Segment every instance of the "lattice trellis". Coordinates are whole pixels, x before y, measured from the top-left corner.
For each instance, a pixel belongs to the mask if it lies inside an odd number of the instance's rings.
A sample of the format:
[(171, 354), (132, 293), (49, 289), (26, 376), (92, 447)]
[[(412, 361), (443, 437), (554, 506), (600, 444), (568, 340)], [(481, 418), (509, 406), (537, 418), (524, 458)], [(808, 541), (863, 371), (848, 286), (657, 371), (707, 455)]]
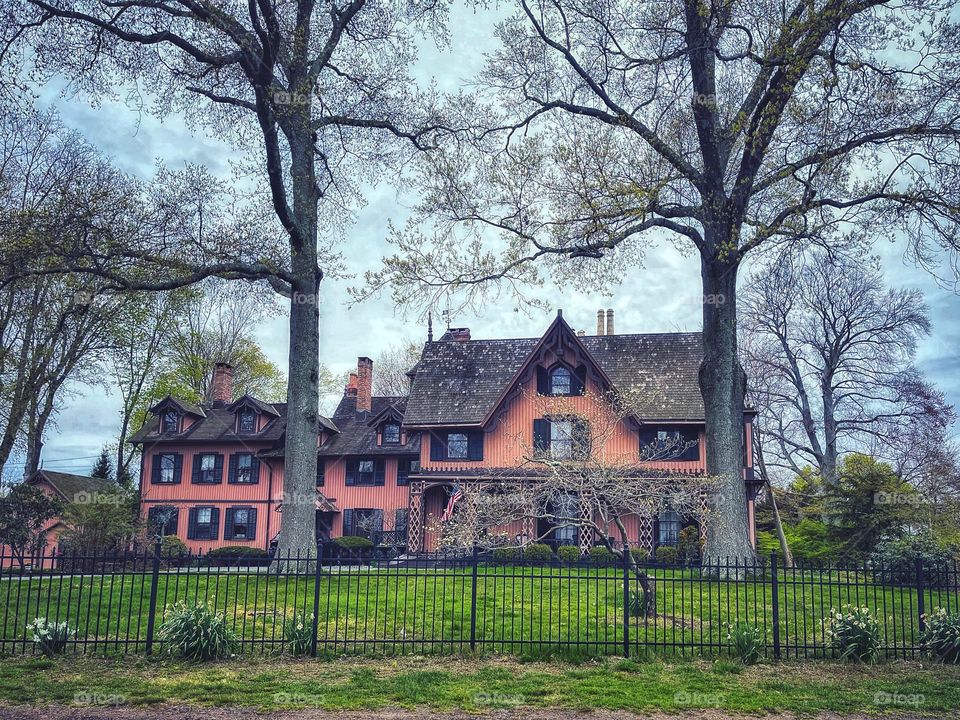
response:
[(653, 518), (649, 516), (640, 516), (638, 519), (638, 545), (652, 553), (654, 541), (653, 533), (654, 527)]
[(422, 504), (423, 486), (422, 482), (414, 481), (410, 483), (409, 498), (408, 525), (408, 552), (413, 553), (421, 552), (424, 531), (423, 524), (423, 508)]
[[(581, 554), (586, 554), (593, 545), (594, 537), (594, 529), (585, 521), (578, 527), (578, 541)], [(585, 501), (581, 501), (580, 516), (586, 521), (590, 519), (592, 509), (589, 503)]]
[(706, 493), (701, 493), (699, 497), (699, 504), (700, 520), (698, 523), (699, 535), (700, 541), (705, 543), (707, 534), (708, 502), (708, 498)]

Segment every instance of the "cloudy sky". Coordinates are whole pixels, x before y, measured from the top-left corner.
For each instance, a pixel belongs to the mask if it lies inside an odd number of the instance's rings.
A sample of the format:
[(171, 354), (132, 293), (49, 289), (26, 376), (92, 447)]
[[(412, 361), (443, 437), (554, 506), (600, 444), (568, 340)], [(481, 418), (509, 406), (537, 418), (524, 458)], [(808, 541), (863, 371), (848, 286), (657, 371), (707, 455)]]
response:
[[(109, 154), (120, 168), (143, 177), (151, 176), (157, 159), (172, 167), (199, 162), (227, 177), (231, 149), (203, 130), (192, 132), (176, 117), (166, 117), (163, 121), (133, 112), (122, 103), (107, 103), (95, 108), (80, 100), (61, 98), (58, 86), (37, 87), (40, 107), (56, 106), (68, 123)], [(555, 309), (561, 308), (573, 327), (594, 328), (596, 309), (610, 307), (616, 311), (618, 333), (700, 329), (700, 285), (697, 259), (666, 244), (648, 253), (644, 267), (630, 271), (611, 297), (565, 294), (561, 289), (547, 288), (539, 294)], [(427, 328), (400, 315), (386, 298), (347, 308), (343, 301), (350, 279), (323, 282), (321, 361), (339, 375), (354, 367), (358, 355), (376, 356), (382, 349), (406, 339), (423, 341)], [(921, 369), (946, 393), (952, 403), (960, 405), (960, 297), (940, 287), (924, 272), (902, 261), (903, 247), (885, 244), (876, 250), (883, 260), (890, 286), (922, 288), (932, 311), (933, 335), (921, 343), (918, 359)], [(115, 438), (119, 401), (103, 388), (78, 387), (46, 439), (44, 467), (79, 472), (88, 471), (101, 447)], [(490, 31), (494, 15), (461, 9), (452, 15), (450, 48), (424, 47), (418, 66), (419, 80), (436, 79), (441, 90), (455, 91), (481, 68), (485, 50), (491, 47)], [(402, 223), (414, 199), (385, 185), (368, 188), (366, 205), (361, 211), (344, 248), (349, 271), (361, 275), (384, 250), (388, 222)], [(470, 327), (475, 338), (539, 336), (549, 322), (551, 313), (524, 314), (506, 302), (489, 304), (481, 315), (462, 314), (454, 318), (455, 325)], [(258, 337), (267, 355), (281, 367), (286, 367), (287, 320), (279, 314), (258, 327)], [(18, 475), (11, 462), (6, 474)]]

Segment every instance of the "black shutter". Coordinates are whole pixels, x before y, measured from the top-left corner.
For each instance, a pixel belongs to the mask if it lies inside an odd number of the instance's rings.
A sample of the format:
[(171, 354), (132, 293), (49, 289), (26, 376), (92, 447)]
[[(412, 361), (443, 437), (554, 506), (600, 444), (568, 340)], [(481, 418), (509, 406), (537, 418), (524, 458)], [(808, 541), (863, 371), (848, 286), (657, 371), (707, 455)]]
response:
[(223, 479), (224, 456), (218, 452), (215, 456), (214, 471), (214, 481), (218, 484), (222, 483)]
[(353, 529), (353, 509), (345, 509), (343, 512), (343, 535), (346, 536), (352, 535)]
[(325, 483), (325, 458), (318, 458), (317, 469), (316, 487), (323, 487)]
[(397, 486), (406, 486), (409, 482), (410, 460), (401, 458), (397, 462)]
[(182, 454), (174, 454), (174, 483), (178, 484), (181, 482), (183, 465), (183, 458)]
[(583, 395), (585, 391), (586, 379), (586, 365), (581, 365), (577, 367), (571, 380), (571, 394), (576, 395)]
[(202, 454), (194, 454), (192, 462), (192, 483), (196, 484), (201, 482), (201, 474)]
[(547, 369), (541, 366), (537, 366), (537, 393), (541, 395), (550, 395), (550, 381)]
[(188, 539), (196, 539), (197, 531), (197, 514), (198, 508), (193, 507), (189, 509), (188, 520), (188, 531), (187, 535)]
[(440, 461), (444, 460), (446, 456), (445, 447), (445, 442), (438, 433), (432, 432), (430, 434), (430, 459), (433, 461)]
[(639, 430), (639, 452), (641, 457), (650, 453), (654, 450), (653, 444), (656, 438), (656, 430), (651, 428), (647, 428)]
[(225, 511), (225, 520), (224, 539), (233, 539), (234, 535), (234, 516), (235, 508), (227, 508)]
[(393, 530), (399, 532), (405, 532), (408, 524), (408, 508), (399, 508), (394, 511), (394, 523)]
[(582, 418), (578, 418), (573, 420), (573, 443), (574, 459), (581, 460), (586, 460), (591, 457), (592, 449), (592, 441), (590, 423)]
[(535, 419), (533, 423), (533, 430), (534, 452), (535, 457), (539, 457), (547, 455), (549, 451), (550, 437), (550, 421), (545, 419)]
[(209, 539), (214, 540), (219, 539), (219, 510), (216, 508), (211, 508), (211, 519)]
[(357, 474), (359, 467), (359, 461), (355, 460), (345, 460), (345, 485), (350, 486), (356, 485)]
[(162, 455), (158, 454), (154, 454), (152, 457), (151, 474), (151, 479), (152, 483), (156, 484), (160, 483), (160, 474)]
[(374, 476), (373, 485), (382, 486), (385, 484), (385, 460), (381, 458), (374, 461)]
[(248, 522), (246, 539), (251, 540), (256, 540), (256, 530), (257, 508), (248, 508)]
[(229, 460), (228, 479), (228, 483), (237, 483), (238, 458), (238, 454), (231, 454)]
[(483, 460), (484, 431), (472, 431), (468, 433), (468, 460), (474, 461)]
[(259, 483), (260, 475), (260, 460), (255, 456), (251, 456), (250, 477), (250, 482), (254, 484)]
[(384, 511), (381, 509), (374, 510), (373, 525), (373, 531), (379, 534), (382, 534), (383, 530)]

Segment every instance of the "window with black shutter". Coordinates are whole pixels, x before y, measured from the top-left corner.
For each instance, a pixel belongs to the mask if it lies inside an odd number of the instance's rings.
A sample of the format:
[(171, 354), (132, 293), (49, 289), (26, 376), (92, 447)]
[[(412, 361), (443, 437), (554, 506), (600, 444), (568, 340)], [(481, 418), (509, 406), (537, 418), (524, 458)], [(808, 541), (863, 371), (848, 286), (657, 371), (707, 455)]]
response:
[(180, 483), (182, 472), (182, 455), (175, 453), (154, 454), (152, 469), (152, 482), (155, 484), (175, 484)]
[(148, 511), (148, 522), (151, 532), (164, 537), (177, 535), (179, 511), (177, 507), (171, 506), (151, 506)]
[(229, 482), (237, 484), (257, 484), (259, 481), (259, 459), (255, 457), (252, 453), (237, 453), (230, 456)]
[(409, 484), (409, 475), (419, 473), (420, 471), (420, 461), (417, 459), (402, 458), (398, 460), (397, 483), (398, 486), (405, 486)]
[(352, 535), (366, 537), (371, 537), (383, 531), (383, 510), (372, 508), (356, 508), (344, 511), (344, 535)]
[(565, 416), (533, 420), (534, 450), (535, 457), (557, 460), (584, 460), (590, 457), (592, 446), (589, 423), (580, 417)]
[(256, 536), (256, 521), (257, 509), (249, 507), (235, 507), (226, 509), (225, 518), (225, 523), (224, 540), (255, 540)]
[(217, 484), (222, 482), (223, 466), (223, 455), (216, 453), (204, 453), (194, 455), (193, 460), (192, 483), (197, 484)]
[(189, 514), (188, 539), (207, 540), (214, 540), (218, 538), (218, 531), (219, 509), (212, 507), (195, 507), (190, 509)]
[(432, 433), (431, 438), (431, 448), (430, 452), (431, 460), (459, 460), (478, 461), (483, 459), (484, 449), (484, 434), (482, 430), (454, 430), (441, 433)]
[(384, 485), (385, 479), (385, 460), (381, 458), (379, 459), (362, 459), (348, 460), (346, 463), (346, 485), (371, 486)]
[(583, 395), (585, 386), (586, 366), (582, 365), (573, 370), (569, 366), (559, 363), (548, 369), (538, 365), (537, 372), (537, 391), (539, 395), (562, 396), (568, 396)]

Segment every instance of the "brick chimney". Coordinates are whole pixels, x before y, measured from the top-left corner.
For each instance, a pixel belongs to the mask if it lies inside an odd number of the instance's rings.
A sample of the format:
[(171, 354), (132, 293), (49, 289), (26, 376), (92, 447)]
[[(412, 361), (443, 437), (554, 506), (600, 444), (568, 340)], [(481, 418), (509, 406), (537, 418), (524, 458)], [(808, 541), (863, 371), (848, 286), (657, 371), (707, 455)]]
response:
[(604, 311), (601, 309), (597, 311), (597, 330), (596, 334), (599, 336), (603, 336), (605, 334), (604, 317)]
[(231, 402), (233, 398), (233, 381), (234, 371), (232, 366), (227, 363), (219, 362), (215, 364), (211, 388), (211, 400), (215, 406), (223, 406)]
[(471, 340), (471, 335), (470, 328), (448, 328), (440, 340), (447, 341), (465, 342)]
[(344, 389), (344, 396), (356, 396), (358, 389), (358, 376), (356, 372), (350, 372), (349, 375), (347, 384)]
[(372, 390), (373, 362), (369, 357), (358, 357), (357, 374), (357, 398), (356, 407), (357, 411), (370, 412), (372, 409)]
[(607, 309), (606, 314), (606, 335), (614, 335), (614, 313), (613, 309)]

